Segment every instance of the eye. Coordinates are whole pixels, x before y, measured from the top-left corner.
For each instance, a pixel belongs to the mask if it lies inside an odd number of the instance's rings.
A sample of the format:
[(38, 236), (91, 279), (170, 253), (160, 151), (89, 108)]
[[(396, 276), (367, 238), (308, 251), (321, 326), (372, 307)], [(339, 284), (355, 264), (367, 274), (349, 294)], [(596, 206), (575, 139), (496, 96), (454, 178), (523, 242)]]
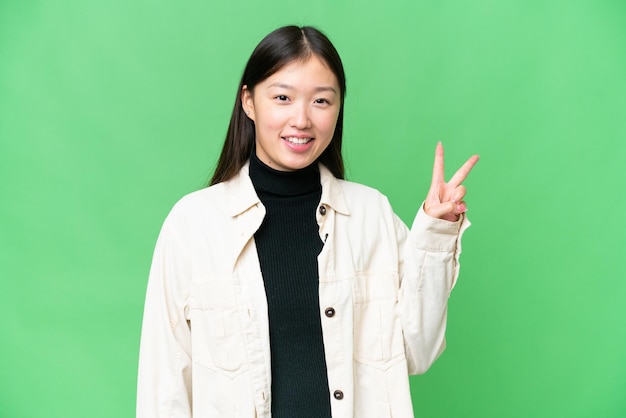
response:
[(327, 99), (319, 98), (321, 99), (316, 99), (314, 103), (319, 104), (330, 104), (330, 103)]
[(279, 95), (274, 98), (278, 100), (279, 101), (287, 101), (288, 99), (288, 97), (284, 95)]

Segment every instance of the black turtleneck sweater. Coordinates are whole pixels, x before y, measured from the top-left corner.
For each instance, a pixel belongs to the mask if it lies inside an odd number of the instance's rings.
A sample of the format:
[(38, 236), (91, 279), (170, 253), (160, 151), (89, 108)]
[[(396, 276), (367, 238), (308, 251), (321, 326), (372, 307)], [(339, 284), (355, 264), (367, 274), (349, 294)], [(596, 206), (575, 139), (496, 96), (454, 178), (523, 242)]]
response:
[(315, 164), (294, 172), (281, 172), (268, 167), (253, 154), (250, 164), (250, 176), (256, 192), (266, 209), (266, 215), (263, 223), (255, 235), (255, 240), (268, 303), (271, 361), (272, 389), (272, 417), (277, 418), (327, 418), (331, 416), (329, 388), (321, 327), (319, 304), (319, 278), (317, 257), (323, 247), (315, 215), (321, 196), (320, 174)]

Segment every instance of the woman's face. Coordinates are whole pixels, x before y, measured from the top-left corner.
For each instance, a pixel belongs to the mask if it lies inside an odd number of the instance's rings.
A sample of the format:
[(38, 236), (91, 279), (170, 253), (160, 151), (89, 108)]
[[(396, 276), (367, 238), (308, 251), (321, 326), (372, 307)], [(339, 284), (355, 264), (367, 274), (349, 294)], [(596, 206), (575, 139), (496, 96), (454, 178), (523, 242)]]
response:
[(341, 106), (341, 97), (337, 78), (322, 60), (314, 55), (305, 62), (295, 61), (287, 65), (254, 87), (252, 92), (245, 85), (242, 92), (242, 105), (244, 110), (255, 124), (257, 157), (268, 166), (281, 171), (292, 171), (304, 168), (315, 162), (331, 142)]

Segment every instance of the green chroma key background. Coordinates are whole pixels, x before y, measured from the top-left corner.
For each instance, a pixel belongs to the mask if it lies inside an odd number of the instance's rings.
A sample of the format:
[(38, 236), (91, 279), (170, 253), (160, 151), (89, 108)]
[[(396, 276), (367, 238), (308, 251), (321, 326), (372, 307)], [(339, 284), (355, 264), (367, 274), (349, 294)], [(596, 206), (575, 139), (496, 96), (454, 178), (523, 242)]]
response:
[(376, 187), (388, 196), (398, 214), (409, 224), (428, 189), (435, 143), (444, 141), (448, 177), (474, 152), (482, 158), (467, 180), (469, 215), (474, 225), (464, 237), (461, 276), (450, 302), (448, 349), (427, 374), (410, 378), (417, 417), (626, 417), (626, 229), (624, 225), (626, 165), (626, 2), (617, 0), (495, 1), (491, 0), (296, 1), (80, 1), (0, 0), (0, 371), (0, 417), (133, 417), (137, 360), (144, 295), (152, 250), (162, 221), (177, 198), (203, 186), (218, 157), (243, 67), (254, 46), (269, 31), (285, 24), (313, 24), (326, 32), (340, 51), (347, 71), (348, 91), (345, 114), (345, 153), (349, 179)]

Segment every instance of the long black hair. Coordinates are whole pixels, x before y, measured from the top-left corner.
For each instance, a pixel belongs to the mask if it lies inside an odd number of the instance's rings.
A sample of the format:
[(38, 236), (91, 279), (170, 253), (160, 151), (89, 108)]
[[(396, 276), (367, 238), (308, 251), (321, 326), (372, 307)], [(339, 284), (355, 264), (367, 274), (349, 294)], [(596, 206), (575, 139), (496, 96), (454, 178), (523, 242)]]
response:
[(336, 76), (340, 88), (341, 104), (333, 138), (318, 160), (326, 166), (336, 178), (344, 179), (345, 175), (342, 153), (343, 107), (346, 91), (346, 84), (344, 70), (340, 57), (330, 40), (319, 30), (309, 26), (284, 26), (270, 33), (258, 44), (248, 60), (240, 82), (227, 134), (217, 166), (209, 185), (228, 180), (236, 175), (250, 157), (255, 141), (255, 129), (254, 122), (246, 116), (242, 108), (241, 99), (242, 90), (245, 85), (252, 92), (255, 86), (295, 60), (305, 61), (313, 55), (321, 59)]

